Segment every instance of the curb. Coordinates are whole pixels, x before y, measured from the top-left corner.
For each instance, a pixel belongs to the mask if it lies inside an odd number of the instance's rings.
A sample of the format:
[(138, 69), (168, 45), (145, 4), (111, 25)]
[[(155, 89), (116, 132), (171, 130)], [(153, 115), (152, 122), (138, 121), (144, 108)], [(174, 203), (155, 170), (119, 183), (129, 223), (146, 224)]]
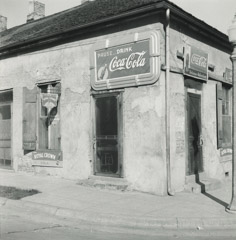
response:
[(1, 206), (5, 205), (8, 199), (1, 197), (0, 198), (0, 206)]
[(80, 221), (84, 222), (88, 224), (94, 224), (98, 225), (118, 227), (123, 228), (148, 229), (153, 230), (160, 229), (195, 229), (199, 230), (204, 229), (218, 229), (216, 230), (225, 229), (236, 229), (236, 218), (228, 217), (230, 218), (174, 218), (162, 218), (140, 217), (119, 216), (112, 214), (89, 213), (85, 210), (79, 211), (75, 209), (64, 208), (55, 206), (32, 202), (27, 200), (15, 200), (0, 198), (0, 202), (1, 206), (14, 207), (24, 207), (30, 210), (38, 210), (44, 213), (49, 214), (52, 216), (70, 219), (76, 221)]

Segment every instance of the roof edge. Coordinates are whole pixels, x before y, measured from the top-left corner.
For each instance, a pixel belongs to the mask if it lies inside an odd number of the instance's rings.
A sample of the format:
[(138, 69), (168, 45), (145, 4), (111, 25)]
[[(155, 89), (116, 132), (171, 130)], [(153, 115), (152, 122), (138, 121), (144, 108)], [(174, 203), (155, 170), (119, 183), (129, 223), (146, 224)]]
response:
[[(37, 46), (40, 42), (41, 44), (50, 42), (51, 43), (57, 40), (57, 36), (62, 35), (60, 34), (70, 33), (84, 29), (87, 29), (91, 27), (109, 22), (114, 21), (143, 13), (150, 11), (171, 9), (170, 10), (174, 17), (179, 17), (184, 20), (205, 32), (206, 33), (210, 33), (212, 37), (215, 37), (215, 40), (219, 46), (224, 46), (231, 52), (231, 44), (229, 43), (228, 36), (220, 31), (201, 20), (195, 17), (170, 1), (162, 0), (161, 1), (135, 9), (123, 13), (108, 17), (102, 19), (78, 26), (70, 28), (64, 31), (57, 32), (46, 36), (33, 38), (28, 40), (16, 43), (11, 44), (0, 48), (0, 57), (8, 53), (11, 49), (15, 49), (18, 47), (22, 48), (26, 45)], [(64, 36), (62, 38), (66, 39), (68, 37)]]

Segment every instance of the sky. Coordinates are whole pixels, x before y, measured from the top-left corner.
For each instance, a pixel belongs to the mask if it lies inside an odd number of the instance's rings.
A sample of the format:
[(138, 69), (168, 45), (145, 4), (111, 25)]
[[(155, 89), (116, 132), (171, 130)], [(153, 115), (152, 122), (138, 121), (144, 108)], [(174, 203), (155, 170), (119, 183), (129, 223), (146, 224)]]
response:
[[(236, 12), (236, 0), (171, 0), (171, 1), (186, 11), (224, 33), (227, 34), (227, 29), (231, 24), (234, 16)], [(9, 28), (26, 23), (26, 20), (28, 12), (28, 0), (0, 0), (0, 15), (7, 17), (7, 28)], [(62, 11), (80, 4), (81, 0), (37, 0), (45, 4), (45, 8), (46, 16)]]

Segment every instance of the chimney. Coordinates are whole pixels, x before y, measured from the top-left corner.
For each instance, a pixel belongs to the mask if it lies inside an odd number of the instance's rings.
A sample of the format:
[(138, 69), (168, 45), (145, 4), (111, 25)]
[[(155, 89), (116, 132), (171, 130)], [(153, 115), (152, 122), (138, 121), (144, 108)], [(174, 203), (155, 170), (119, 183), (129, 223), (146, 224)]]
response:
[(27, 16), (27, 22), (30, 22), (44, 17), (45, 15), (45, 4), (42, 3), (34, 0), (30, 0), (29, 3), (29, 14)]
[(0, 32), (1, 32), (7, 29), (7, 18), (1, 15), (0, 16)]

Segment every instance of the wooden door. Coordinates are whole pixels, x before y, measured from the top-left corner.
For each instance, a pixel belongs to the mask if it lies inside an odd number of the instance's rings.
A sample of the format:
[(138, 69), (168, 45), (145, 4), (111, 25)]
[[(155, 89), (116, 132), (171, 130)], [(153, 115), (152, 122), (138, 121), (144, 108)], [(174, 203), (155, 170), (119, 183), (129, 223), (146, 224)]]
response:
[(11, 132), (12, 126), (11, 122), (12, 116), (11, 103), (3, 103), (5, 104), (0, 104), (0, 166), (3, 167), (12, 167), (12, 157), (11, 140), (12, 130)]

